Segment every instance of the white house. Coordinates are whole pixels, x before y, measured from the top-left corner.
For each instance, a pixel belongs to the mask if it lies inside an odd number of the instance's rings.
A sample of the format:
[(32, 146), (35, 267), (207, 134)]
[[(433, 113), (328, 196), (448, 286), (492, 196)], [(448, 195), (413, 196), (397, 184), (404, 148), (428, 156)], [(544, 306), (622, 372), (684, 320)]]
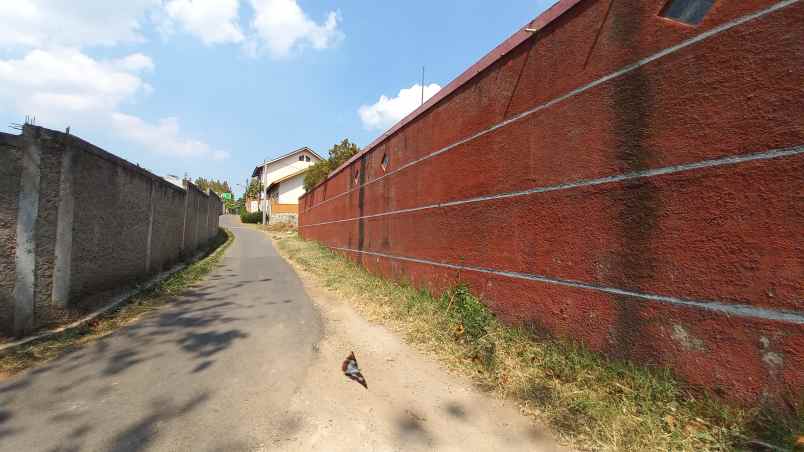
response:
[[(298, 198), (304, 194), (303, 181), (303, 175), (307, 168), (323, 159), (316, 152), (306, 146), (256, 166), (251, 177), (261, 180), (263, 190), (263, 195), (260, 200), (249, 200), (245, 206), (250, 213), (258, 209), (270, 212), (272, 205), (268, 204), (268, 195), (270, 191), (274, 212), (278, 209), (276, 205), (283, 206), (287, 205), (298, 206)], [(294, 210), (291, 208), (279, 207), (280, 210), (286, 211)], [(294, 211), (298, 211), (297, 206)]]

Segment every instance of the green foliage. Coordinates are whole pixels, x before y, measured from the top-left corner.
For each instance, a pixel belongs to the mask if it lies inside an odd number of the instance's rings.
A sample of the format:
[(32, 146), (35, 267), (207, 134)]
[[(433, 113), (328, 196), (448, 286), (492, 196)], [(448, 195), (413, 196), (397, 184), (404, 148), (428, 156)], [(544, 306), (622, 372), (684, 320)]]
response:
[(239, 201), (237, 201), (233, 199), (228, 199), (230, 200), (223, 200), (224, 205), (227, 212), (232, 213), (237, 212), (239, 208)]
[(240, 214), (241, 222), (244, 223), (258, 224), (262, 222), (262, 212), (258, 211), (251, 213), (249, 213), (244, 210), (242, 210)]
[[(232, 193), (232, 190), (227, 181), (221, 181), (213, 179), (206, 179), (198, 176), (193, 183), (203, 191), (210, 190), (215, 192), (220, 196), (224, 193)], [(236, 211), (238, 207), (236, 201), (232, 199), (228, 200), (222, 200), (227, 211), (228, 212), (232, 212)]]
[(462, 284), (449, 291), (444, 293), (441, 298), (442, 303), (446, 304), (447, 311), (452, 321), (460, 326), (466, 339), (471, 342), (476, 342), (486, 335), (491, 324), (495, 317), (482, 302), (476, 297), (471, 294), (468, 286)]
[(358, 146), (347, 139), (343, 139), (340, 144), (335, 144), (329, 151), (329, 158), (331, 170), (335, 170), (353, 156), (359, 152)]
[(254, 178), (250, 183), (245, 193), (245, 198), (255, 199), (259, 199), (261, 191), (263, 190), (263, 186), (260, 180)]
[(359, 152), (358, 146), (347, 139), (343, 139), (340, 144), (335, 144), (329, 151), (329, 157), (311, 166), (305, 174), (304, 183), (305, 190), (308, 191), (325, 179), (331, 172), (335, 170), (348, 160)]
[(232, 191), (227, 181), (220, 181), (212, 179), (208, 180), (200, 177), (195, 179), (193, 183), (197, 186), (202, 190), (211, 190), (219, 194), (226, 193), (231, 193)]
[(326, 178), (330, 172), (330, 164), (329, 160), (322, 160), (309, 167), (305, 173), (304, 178), (304, 185), (305, 191), (310, 191), (315, 186)]

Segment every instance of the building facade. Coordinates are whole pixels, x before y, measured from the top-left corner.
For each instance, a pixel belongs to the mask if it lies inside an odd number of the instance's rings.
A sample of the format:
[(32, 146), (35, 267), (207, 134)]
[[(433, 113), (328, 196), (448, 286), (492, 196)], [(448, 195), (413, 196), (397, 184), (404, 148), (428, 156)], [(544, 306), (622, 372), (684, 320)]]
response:
[(247, 199), (246, 208), (247, 212), (270, 211), (268, 191), (273, 187), (275, 198), (275, 204), (281, 204), (297, 206), (299, 197), (304, 194), (303, 181), (303, 175), (307, 168), (322, 160), (321, 156), (308, 147), (303, 147), (266, 162), (261, 165), (256, 166), (252, 174), (252, 180), (259, 180), (263, 189), (260, 199)]

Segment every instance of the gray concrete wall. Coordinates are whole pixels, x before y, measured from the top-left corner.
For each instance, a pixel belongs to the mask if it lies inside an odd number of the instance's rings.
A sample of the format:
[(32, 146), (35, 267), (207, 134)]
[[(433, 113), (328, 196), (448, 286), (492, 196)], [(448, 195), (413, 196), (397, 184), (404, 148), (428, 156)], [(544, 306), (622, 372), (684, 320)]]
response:
[(18, 137), (0, 132), (0, 325), (10, 325), (13, 320), (13, 294), (15, 282), (15, 259), (17, 212), (17, 203), (20, 184), (21, 160), (21, 153), (18, 147)]
[(151, 246), (150, 270), (158, 272), (167, 269), (182, 256), (182, 248), (181, 241), (183, 232), (184, 206), (186, 195), (185, 191), (172, 184), (167, 185), (155, 183), (152, 186), (154, 190), (154, 205), (153, 226)]
[(75, 173), (81, 175), (74, 180), (76, 209), (74, 215), (72, 268), (70, 298), (80, 297), (96, 291), (113, 288), (121, 282), (144, 274), (146, 266), (148, 227), (150, 208), (151, 185), (154, 177), (139, 171), (134, 171), (100, 154), (89, 152), (76, 152)]
[(147, 171), (74, 136), (34, 126), (26, 126), (22, 136), (0, 134), (0, 334), (19, 334), (62, 321), (81, 306), (87, 295), (127, 285), (167, 268), (181, 259), (190, 256), (217, 234), (221, 202), (215, 194), (208, 195), (191, 184), (182, 189)]
[(35, 128), (27, 131), (24, 140), (25, 145), (38, 147), (40, 154), (39, 194), (35, 231), (35, 257), (34, 314), (28, 326), (32, 328), (38, 326), (37, 318), (41, 320), (41, 324), (57, 323), (65, 313), (51, 302), (52, 289), (55, 267), (55, 251), (60, 193), (60, 185), (63, 150), (63, 141), (58, 137), (45, 133), (44, 129)]

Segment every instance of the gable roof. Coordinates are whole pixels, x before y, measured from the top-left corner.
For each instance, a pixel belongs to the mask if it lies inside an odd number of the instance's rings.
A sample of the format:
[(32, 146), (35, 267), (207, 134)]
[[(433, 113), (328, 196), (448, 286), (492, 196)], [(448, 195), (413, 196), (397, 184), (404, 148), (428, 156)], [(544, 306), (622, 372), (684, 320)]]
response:
[(275, 158), (267, 161), (265, 163), (257, 165), (252, 173), (252, 177), (257, 177), (262, 172), (262, 168), (265, 166), (302, 152), (307, 152), (311, 154), (320, 161), (324, 159), (320, 155), (310, 148), (306, 146), (300, 148)]

